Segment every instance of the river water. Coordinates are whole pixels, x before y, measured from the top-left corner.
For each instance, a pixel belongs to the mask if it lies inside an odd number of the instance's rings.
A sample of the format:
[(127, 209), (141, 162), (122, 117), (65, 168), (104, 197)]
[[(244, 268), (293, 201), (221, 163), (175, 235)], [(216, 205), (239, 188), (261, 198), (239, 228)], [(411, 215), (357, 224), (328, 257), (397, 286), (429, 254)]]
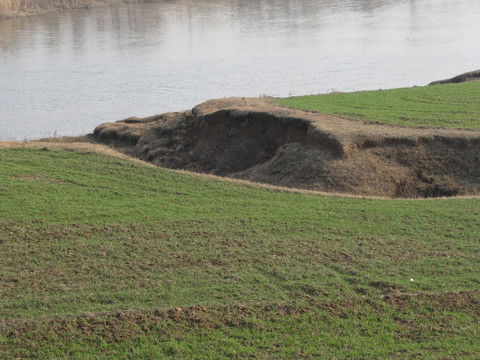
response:
[(133, 116), (147, 116), (168, 111), (184, 110), (211, 98), (234, 96), (280, 96), (414, 86), (480, 68), (480, 0), (160, 0), (149, 3), (67, 11), (34, 16), (0, 20), (0, 140), (22, 140), (49, 136), (78, 135), (88, 133), (101, 123)]

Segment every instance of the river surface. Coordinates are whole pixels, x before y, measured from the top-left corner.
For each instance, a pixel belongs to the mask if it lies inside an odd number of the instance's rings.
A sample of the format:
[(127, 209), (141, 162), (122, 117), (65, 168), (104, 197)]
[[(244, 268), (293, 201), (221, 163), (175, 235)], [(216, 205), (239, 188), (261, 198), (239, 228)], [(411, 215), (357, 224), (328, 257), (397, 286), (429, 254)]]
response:
[(34, 16), (0, 20), (0, 140), (21, 140), (52, 136), (89, 134), (100, 123), (119, 120), (131, 116), (147, 116), (163, 112), (184, 110), (208, 99), (233, 96), (286, 96), (319, 93), (426, 85), (430, 82), (480, 68), (480, 0), (162, 0), (149, 3), (67, 11)]

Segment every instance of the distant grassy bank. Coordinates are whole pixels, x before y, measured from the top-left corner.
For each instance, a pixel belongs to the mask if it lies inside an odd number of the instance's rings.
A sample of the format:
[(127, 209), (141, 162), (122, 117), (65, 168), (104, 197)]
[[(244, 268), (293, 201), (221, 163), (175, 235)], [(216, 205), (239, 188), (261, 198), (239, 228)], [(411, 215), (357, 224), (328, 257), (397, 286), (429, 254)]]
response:
[(141, 2), (137, 0), (0, 0), (0, 18), (11, 17), (22, 15), (27, 15), (47, 12), (65, 9), (71, 9), (109, 5), (116, 4), (134, 2)]
[(28, 149), (0, 149), (0, 358), (216, 358), (475, 358), (479, 352), (480, 248), (479, 238), (480, 199), (394, 200), (351, 199), (275, 191), (186, 175), (106, 156), (71, 151)]
[(468, 129), (480, 129), (480, 81), (467, 83), (439, 85), (398, 89), (370, 91), (363, 91), (351, 93), (336, 93), (321, 95), (304, 96), (279, 99), (278, 103), (295, 108), (310, 110), (352, 118), (360, 119), (369, 122), (374, 122), (405, 126), (418, 126), (455, 128)]

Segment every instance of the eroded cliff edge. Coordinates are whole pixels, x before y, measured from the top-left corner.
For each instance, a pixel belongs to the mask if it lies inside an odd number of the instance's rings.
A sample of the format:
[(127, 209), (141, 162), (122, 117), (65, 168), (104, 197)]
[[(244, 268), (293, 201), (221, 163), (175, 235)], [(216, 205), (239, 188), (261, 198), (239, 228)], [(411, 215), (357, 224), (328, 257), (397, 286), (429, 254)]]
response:
[(467, 72), (448, 79), (440, 80), (431, 82), (429, 85), (438, 85), (454, 83), (459, 83), (475, 81), (480, 81), (480, 70), (474, 70), (476, 71)]
[(102, 124), (95, 129), (93, 136), (96, 141), (107, 144), (127, 154), (163, 167), (187, 170), (283, 186), (331, 192), (371, 196), (400, 197), (428, 197), (466, 195), (476, 195), (480, 193), (480, 131), (421, 128), (410, 128), (366, 123), (334, 116), (285, 108), (275, 104), (271, 99), (259, 98), (229, 98), (208, 101), (195, 107), (190, 111), (163, 114), (141, 119), (131, 118), (113, 123)]

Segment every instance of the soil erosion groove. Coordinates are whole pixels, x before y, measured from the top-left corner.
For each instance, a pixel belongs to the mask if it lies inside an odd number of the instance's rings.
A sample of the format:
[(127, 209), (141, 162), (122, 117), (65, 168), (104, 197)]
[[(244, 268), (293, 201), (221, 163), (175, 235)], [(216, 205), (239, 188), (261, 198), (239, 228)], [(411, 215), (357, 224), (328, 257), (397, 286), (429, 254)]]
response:
[(107, 144), (122, 152), (163, 167), (206, 173), (281, 186), (359, 195), (391, 197), (427, 197), (477, 195), (480, 191), (480, 131), (422, 128), (411, 128), (370, 123), (323, 114), (286, 108), (275, 104), (269, 98), (228, 98), (208, 101), (195, 107), (190, 111), (163, 114), (145, 118), (131, 118), (98, 126), (91, 137), (93, 141)]

